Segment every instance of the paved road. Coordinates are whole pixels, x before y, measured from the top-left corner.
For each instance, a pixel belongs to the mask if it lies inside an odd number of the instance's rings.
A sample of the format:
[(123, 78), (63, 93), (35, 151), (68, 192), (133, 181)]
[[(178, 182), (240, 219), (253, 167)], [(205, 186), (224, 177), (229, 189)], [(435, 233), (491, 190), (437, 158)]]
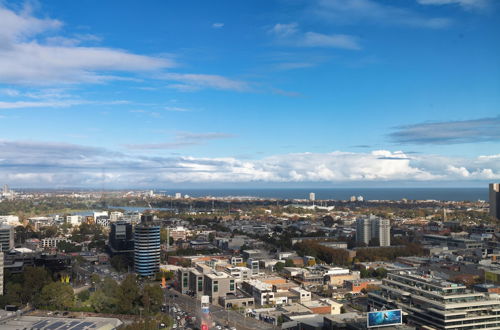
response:
[[(277, 327), (252, 318), (246, 318), (241, 314), (235, 311), (230, 310), (226, 310), (219, 306), (215, 305), (210, 305), (210, 313), (213, 321), (222, 325), (227, 325), (235, 327), (239, 330), (247, 330), (258, 329), (269, 330), (280, 329)], [(176, 291), (172, 290), (165, 290), (166, 298), (166, 303), (169, 305), (173, 305), (177, 304), (181, 309), (187, 312), (192, 316), (196, 316), (199, 321), (200, 317), (200, 302), (189, 296), (180, 294)], [(170, 296), (175, 294), (179, 296), (171, 298)], [(213, 327), (209, 328), (213, 330)]]

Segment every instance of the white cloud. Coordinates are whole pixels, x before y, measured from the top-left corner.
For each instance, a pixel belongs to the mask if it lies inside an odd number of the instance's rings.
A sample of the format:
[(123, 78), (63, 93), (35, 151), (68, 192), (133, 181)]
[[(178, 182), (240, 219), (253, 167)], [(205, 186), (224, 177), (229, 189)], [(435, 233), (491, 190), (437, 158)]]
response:
[(166, 80), (177, 82), (168, 86), (179, 90), (190, 91), (202, 89), (206, 88), (222, 90), (245, 91), (251, 90), (248, 83), (243, 81), (227, 78), (219, 75), (197, 74), (166, 73), (159, 77)]
[(36, 108), (45, 107), (49, 108), (62, 107), (67, 107), (84, 103), (84, 101), (74, 100), (64, 100), (62, 101), (22, 101), (6, 102), (0, 101), (0, 109), (9, 109), (32, 108)]
[(173, 112), (188, 112), (192, 111), (191, 109), (180, 107), (169, 106), (165, 107), (165, 110)]
[(301, 32), (297, 23), (284, 24), (278, 23), (273, 26), (268, 32), (273, 35), (278, 43), (298, 47), (327, 47), (347, 49), (356, 50), (361, 48), (357, 40), (354, 36), (342, 34), (325, 34), (314, 32)]
[(487, 7), (488, 7), (491, 2), (490, 0), (417, 0), (418, 3), (424, 5), (458, 5), (466, 9), (483, 9)]
[[(23, 141), (0, 141), (0, 182), (6, 182), (15, 186), (34, 187), (39, 186), (101, 186), (103, 169), (106, 173), (104, 180), (111, 187), (128, 186), (145, 187), (160, 186), (170, 183), (188, 182), (197, 183), (249, 183), (253, 182), (272, 183), (285, 183), (290, 182), (307, 184), (313, 182), (347, 183), (354, 182), (431, 182), (436, 183), (445, 181), (460, 182), (468, 181), (483, 182), (500, 179), (500, 155), (486, 155), (475, 158), (446, 157), (433, 155), (409, 156), (399, 151), (377, 150), (371, 152), (359, 153), (337, 151), (328, 153), (300, 153), (277, 155), (254, 160), (243, 160), (232, 157), (220, 158), (144, 156), (139, 154), (131, 154), (99, 148), (60, 143), (47, 143)], [(214, 133), (195, 134), (191, 133), (179, 133), (193, 138), (183, 141), (188, 142), (206, 138), (217, 138)]]
[(63, 83), (100, 82), (112, 79), (119, 79), (119, 73), (132, 73), (157, 70), (174, 66), (174, 62), (168, 59), (134, 54), (119, 49), (100, 47), (89, 47), (77, 46), (81, 40), (95, 41), (99, 38), (88, 34), (79, 36), (74, 39), (56, 35), (45, 38), (45, 44), (39, 41), (41, 35), (58, 30), (62, 25), (61, 21), (50, 19), (39, 19), (31, 15), (31, 13), (15, 12), (0, 5), (0, 83), (36, 85), (50, 85)]
[(213, 22), (212, 27), (216, 29), (220, 29), (220, 28), (224, 27), (224, 23), (214, 23)]
[[(447, 27), (453, 22), (450, 19), (442, 17), (428, 17), (412, 10), (398, 7), (371, 0), (320, 0), (312, 2), (311, 11), (313, 15), (333, 24), (356, 24), (360, 23), (367, 24), (393, 25), (437, 29)], [(397, 3), (397, 1), (388, 1), (385, 3)]]
[(226, 133), (215, 132), (203, 133), (181, 132), (176, 132), (174, 140), (171, 142), (151, 143), (143, 144), (129, 144), (125, 145), (126, 148), (134, 150), (151, 150), (172, 149), (176, 149), (203, 144), (210, 140), (223, 139), (230, 138), (234, 136)]

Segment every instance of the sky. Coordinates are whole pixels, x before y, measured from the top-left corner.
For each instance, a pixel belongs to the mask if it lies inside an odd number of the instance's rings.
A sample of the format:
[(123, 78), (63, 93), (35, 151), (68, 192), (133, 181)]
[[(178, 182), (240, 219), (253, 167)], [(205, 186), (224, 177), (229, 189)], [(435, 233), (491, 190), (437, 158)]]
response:
[(57, 188), (68, 187), (99, 188), (243, 187), (468, 186), (481, 187), (500, 178), (500, 4), (495, 0), (344, 0), (154, 1), (10, 1), (0, 0), (0, 182), (21, 188)]

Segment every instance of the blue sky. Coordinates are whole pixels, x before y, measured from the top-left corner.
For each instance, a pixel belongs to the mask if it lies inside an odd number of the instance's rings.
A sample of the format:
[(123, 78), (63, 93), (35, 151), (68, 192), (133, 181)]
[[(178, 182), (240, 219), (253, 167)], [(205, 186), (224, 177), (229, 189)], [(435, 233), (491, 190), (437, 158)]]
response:
[(108, 187), (220, 186), (225, 185), (299, 186), (402, 185), (481, 185), (500, 179), (500, 6), (493, 0), (381, 0), (201, 1), (52, 1), (22, 2), (0, 1), (0, 181), (19, 187), (100, 187), (104, 181)]

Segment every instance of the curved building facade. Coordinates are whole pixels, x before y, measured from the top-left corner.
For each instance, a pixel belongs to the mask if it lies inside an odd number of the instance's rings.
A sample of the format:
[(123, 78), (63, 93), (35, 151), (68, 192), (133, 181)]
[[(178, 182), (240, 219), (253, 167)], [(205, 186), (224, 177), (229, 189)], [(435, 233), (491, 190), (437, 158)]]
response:
[(141, 276), (151, 276), (159, 271), (160, 259), (160, 226), (148, 225), (139, 225), (135, 227), (134, 239), (135, 243), (134, 248), (134, 264), (136, 273)]

